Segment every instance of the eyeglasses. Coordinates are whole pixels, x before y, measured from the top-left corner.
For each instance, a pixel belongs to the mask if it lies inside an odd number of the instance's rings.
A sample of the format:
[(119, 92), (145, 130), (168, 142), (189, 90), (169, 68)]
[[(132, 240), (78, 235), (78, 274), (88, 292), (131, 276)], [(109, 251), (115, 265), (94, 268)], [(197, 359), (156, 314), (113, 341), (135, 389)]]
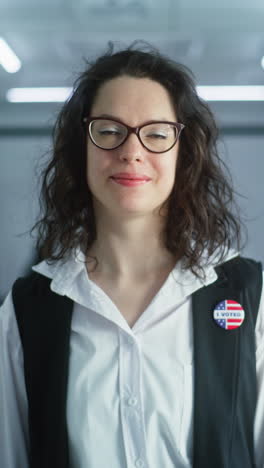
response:
[(131, 127), (116, 119), (108, 119), (101, 117), (85, 117), (83, 120), (86, 126), (91, 141), (98, 147), (105, 150), (112, 150), (117, 148), (125, 142), (131, 133), (135, 133), (143, 146), (149, 151), (155, 153), (163, 153), (169, 151), (176, 143), (185, 125), (179, 123), (164, 121), (150, 121), (138, 127)]

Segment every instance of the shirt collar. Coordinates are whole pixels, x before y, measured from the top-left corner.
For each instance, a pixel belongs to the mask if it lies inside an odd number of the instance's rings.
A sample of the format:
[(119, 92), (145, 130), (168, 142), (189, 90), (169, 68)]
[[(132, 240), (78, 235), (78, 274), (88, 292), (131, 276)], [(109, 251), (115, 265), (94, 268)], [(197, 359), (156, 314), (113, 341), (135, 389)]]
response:
[[(89, 283), (92, 288), (96, 287), (95, 283), (90, 280), (85, 265), (85, 256), (79, 248), (74, 255), (72, 252), (66, 259), (58, 260), (53, 263), (49, 263), (45, 260), (33, 266), (33, 270), (51, 279), (51, 290), (61, 295), (66, 295), (74, 299), (73, 289), (76, 288), (78, 281)], [(170, 287), (175, 288), (175, 282), (177, 286), (177, 298), (182, 300), (197, 290), (214, 282), (218, 277), (215, 268), (219, 264), (229, 260), (239, 255), (239, 252), (231, 249), (225, 255), (223, 260), (219, 262), (219, 255), (215, 254), (214, 257), (209, 258), (204, 253), (204, 278), (197, 277), (191, 270), (184, 269), (181, 261), (177, 263), (164, 284), (166, 288), (162, 287), (159, 294), (167, 294)]]

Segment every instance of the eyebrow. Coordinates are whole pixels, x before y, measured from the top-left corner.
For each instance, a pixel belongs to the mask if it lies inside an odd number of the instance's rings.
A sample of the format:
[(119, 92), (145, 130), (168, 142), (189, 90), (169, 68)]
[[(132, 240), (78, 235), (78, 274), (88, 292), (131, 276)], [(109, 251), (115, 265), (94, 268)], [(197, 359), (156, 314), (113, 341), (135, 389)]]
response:
[[(114, 116), (110, 114), (102, 114), (98, 115), (98, 117), (107, 118), (114, 119), (118, 119), (118, 117), (116, 116)], [(121, 120), (120, 118), (119, 120)]]
[[(124, 120), (116, 116), (109, 114), (103, 114), (105, 113), (101, 114), (95, 117), (99, 117), (109, 119), (118, 120), (122, 121)], [(170, 121), (166, 118), (161, 118), (159, 119), (152, 119), (150, 120), (154, 122), (157, 121), (155, 122), (166, 121)]]

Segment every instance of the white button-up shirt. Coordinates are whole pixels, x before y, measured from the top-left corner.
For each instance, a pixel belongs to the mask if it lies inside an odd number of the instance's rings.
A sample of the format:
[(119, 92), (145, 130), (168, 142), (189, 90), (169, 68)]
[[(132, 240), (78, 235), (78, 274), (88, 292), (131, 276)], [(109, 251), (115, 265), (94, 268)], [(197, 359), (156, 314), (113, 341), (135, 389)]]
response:
[[(100, 287), (90, 280), (84, 262), (84, 258), (80, 252), (76, 258), (72, 256), (64, 264), (59, 261), (49, 266), (44, 260), (32, 269), (52, 279), (51, 289), (61, 295), (65, 295), (74, 301), (73, 315), (71, 325), (69, 375), (67, 401), (67, 418), (71, 468), (99, 468), (103, 467), (126, 468), (188, 468), (192, 467), (193, 381), (194, 377), (191, 294), (203, 286), (213, 282), (218, 278), (213, 265), (207, 267), (205, 280), (198, 279), (189, 271), (182, 271), (179, 262), (169, 275), (159, 291), (132, 328), (112, 301)], [(27, 401), (23, 371), (23, 355), (10, 292), (0, 310), (0, 466), (4, 468), (26, 468), (28, 464), (29, 441), (27, 415)], [(254, 429), (256, 468), (264, 468), (264, 293), (262, 295), (256, 326), (256, 348), (258, 395)], [(226, 259), (238, 254), (232, 252)]]

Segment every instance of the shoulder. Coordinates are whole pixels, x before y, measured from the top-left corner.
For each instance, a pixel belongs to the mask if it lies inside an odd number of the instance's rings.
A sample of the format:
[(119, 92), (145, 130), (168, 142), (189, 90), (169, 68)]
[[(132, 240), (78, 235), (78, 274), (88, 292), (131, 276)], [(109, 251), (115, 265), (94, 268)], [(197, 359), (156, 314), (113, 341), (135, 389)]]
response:
[(257, 288), (261, 290), (262, 288), (263, 275), (262, 270), (262, 263), (253, 259), (245, 257), (238, 255), (216, 266), (215, 269), (220, 279), (228, 279), (228, 282), (231, 283), (234, 288), (248, 287), (253, 287)]
[(44, 338), (48, 336), (50, 340), (57, 333), (63, 324), (68, 324), (71, 319), (73, 306), (73, 302), (65, 296), (58, 294), (50, 288), (52, 279), (34, 271), (28, 275), (17, 279), (12, 288), (12, 295), (14, 311), (23, 347), (30, 346), (30, 343), (38, 346), (38, 342), (42, 344)]
[(25, 298), (43, 296), (50, 293), (50, 288), (52, 281), (58, 282), (58, 278), (64, 278), (68, 276), (68, 272), (72, 270), (72, 264), (73, 262), (66, 258), (66, 259), (57, 260), (51, 261), (47, 260), (43, 260), (39, 263), (33, 266), (32, 267), (32, 271), (28, 275), (23, 277), (19, 277), (15, 282), (12, 289), (13, 301), (17, 296), (21, 300)]
[(49, 291), (51, 279), (37, 272), (33, 271), (28, 276), (18, 278), (15, 282), (12, 288), (12, 297), (15, 305), (18, 300), (20, 301), (26, 298), (33, 297), (45, 294)]
[(4, 363), (6, 359), (15, 359), (16, 361), (20, 361), (21, 355), (21, 344), (19, 336), (18, 330), (11, 290), (6, 297), (3, 303), (0, 308), (0, 354), (3, 359), (2, 364)]

